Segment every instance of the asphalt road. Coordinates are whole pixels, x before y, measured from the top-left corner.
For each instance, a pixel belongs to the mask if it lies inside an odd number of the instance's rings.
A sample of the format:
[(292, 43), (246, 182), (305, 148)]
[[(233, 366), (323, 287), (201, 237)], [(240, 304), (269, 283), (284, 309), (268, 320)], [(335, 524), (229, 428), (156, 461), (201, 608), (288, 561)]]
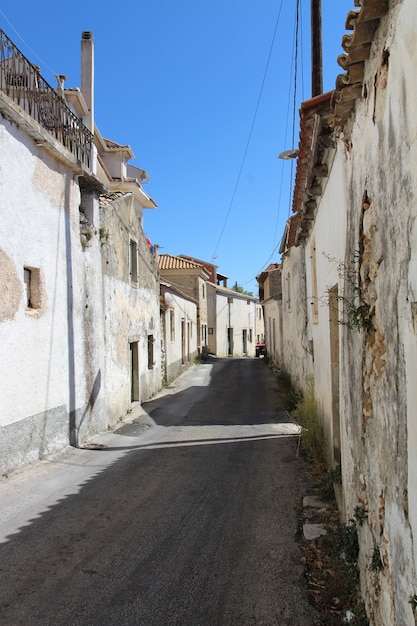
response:
[[(0, 547), (0, 625), (5, 626), (80, 626), (244, 626), (248, 625), (307, 626), (312, 624), (297, 540), (298, 516), (305, 485), (301, 463), (297, 458), (297, 432), (283, 409), (273, 374), (262, 359), (218, 360), (193, 368), (193, 372), (183, 377), (176, 390), (170, 390), (143, 407), (156, 425), (144, 432), (136, 421), (118, 430), (101, 449), (80, 451), (79, 461), (71, 460), (35, 484), (31, 493), (54, 493), (46, 507), (6, 536)], [(23, 496), (16, 492), (16, 511)], [(14, 517), (20, 520), (25, 511), (21, 510)]]

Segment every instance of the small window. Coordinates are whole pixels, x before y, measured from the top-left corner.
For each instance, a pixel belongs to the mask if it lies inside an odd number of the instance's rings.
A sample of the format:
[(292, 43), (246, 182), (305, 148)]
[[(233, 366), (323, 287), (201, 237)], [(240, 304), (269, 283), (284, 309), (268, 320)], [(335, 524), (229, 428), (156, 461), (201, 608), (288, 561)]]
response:
[(137, 243), (132, 238), (130, 241), (130, 279), (131, 283), (137, 284), (138, 276), (138, 262)]
[(203, 282), (202, 287), (202, 298), (204, 301), (205, 297), (205, 285)]
[(154, 365), (154, 336), (152, 335), (148, 335), (148, 369), (153, 369)]
[(26, 309), (31, 309), (35, 310), (41, 308), (41, 300), (40, 277), (40, 270), (36, 268), (24, 267), (24, 276), (25, 298), (25, 303)]

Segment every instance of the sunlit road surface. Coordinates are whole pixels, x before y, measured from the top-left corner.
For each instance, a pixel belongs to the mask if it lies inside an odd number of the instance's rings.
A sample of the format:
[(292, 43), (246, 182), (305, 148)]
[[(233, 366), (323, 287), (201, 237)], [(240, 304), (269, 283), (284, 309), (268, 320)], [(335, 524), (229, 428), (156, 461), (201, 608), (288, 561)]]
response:
[[(165, 625), (198, 626), (261, 624), (285, 626), (311, 624), (296, 535), (297, 513), (303, 492), (303, 476), (297, 456), (299, 428), (284, 409), (273, 374), (261, 359), (231, 359), (198, 366), (179, 380), (175, 387), (138, 409), (137, 418), (114, 433), (94, 438), (89, 449), (75, 450), (2, 481), (0, 488), (0, 567), (0, 623), (13, 625)], [(144, 433), (143, 422), (151, 425)]]

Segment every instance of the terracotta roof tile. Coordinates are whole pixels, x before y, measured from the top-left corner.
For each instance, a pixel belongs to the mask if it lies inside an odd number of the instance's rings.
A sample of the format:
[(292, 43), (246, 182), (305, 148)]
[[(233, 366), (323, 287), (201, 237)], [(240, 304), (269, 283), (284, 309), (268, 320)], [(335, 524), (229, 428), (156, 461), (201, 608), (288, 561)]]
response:
[(280, 268), (281, 266), (281, 264), (279, 263), (272, 263), (263, 271), (266, 272), (273, 271)]
[(355, 0), (355, 4), (361, 8), (357, 10), (353, 10), (348, 13), (346, 21), (346, 29), (353, 32), (349, 34), (345, 34), (342, 39), (342, 46), (345, 52), (338, 56), (338, 63), (346, 72), (338, 76), (336, 80), (336, 89), (332, 98), (333, 119), (331, 125), (342, 129), (354, 108), (356, 99), (362, 96), (362, 85), (365, 61), (369, 58), (372, 42), (381, 18), (385, 16), (389, 9), (389, 0)]
[(117, 191), (113, 192), (109, 192), (102, 194), (100, 194), (99, 201), (100, 206), (107, 206), (114, 202), (114, 201), (119, 199), (125, 196), (132, 196), (131, 192), (128, 192)]
[(206, 274), (207, 272), (203, 266), (203, 265), (189, 260), (182, 257), (179, 257), (167, 254), (160, 254), (159, 257), (159, 264), (160, 270), (203, 270)]

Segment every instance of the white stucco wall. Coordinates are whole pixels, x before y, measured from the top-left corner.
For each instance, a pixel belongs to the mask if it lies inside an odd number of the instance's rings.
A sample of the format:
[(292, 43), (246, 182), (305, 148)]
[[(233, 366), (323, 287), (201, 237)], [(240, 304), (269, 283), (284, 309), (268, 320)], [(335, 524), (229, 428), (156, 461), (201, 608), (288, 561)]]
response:
[[(188, 367), (192, 364), (197, 355), (197, 304), (186, 298), (182, 297), (179, 293), (169, 289), (167, 286), (160, 289), (164, 299), (164, 319), (165, 337), (164, 337), (166, 372), (167, 382), (171, 382), (177, 377)], [(171, 332), (171, 323), (172, 322), (173, 329)]]
[[(232, 356), (239, 357), (246, 356), (251, 357), (255, 356), (256, 334), (255, 336), (256, 318), (256, 302), (253, 298), (242, 295), (234, 295), (234, 292), (228, 291), (223, 291), (217, 287), (215, 300), (216, 312), (216, 349), (215, 354), (219, 357), (225, 357)], [(232, 354), (229, 355), (228, 332), (229, 327), (233, 329), (233, 345)], [(244, 331), (246, 332), (247, 340), (244, 346), (243, 335)]]
[[(337, 287), (339, 295), (343, 294), (344, 284), (339, 274), (338, 265), (344, 263), (346, 244), (346, 204), (345, 181), (345, 152), (343, 144), (339, 140), (329, 171), (329, 176), (322, 196), (319, 203), (314, 225), (306, 245), (306, 278), (308, 326), (308, 336), (313, 341), (314, 361), (313, 370), (315, 394), (320, 409), (327, 445), (327, 456), (330, 463), (332, 459), (333, 433), (333, 408), (332, 377), (335, 373), (331, 360), (329, 309), (328, 301), (330, 288)], [(334, 315), (340, 315), (333, 310)]]
[[(0, 442), (2, 465), (9, 470), (61, 448), (69, 442), (70, 422), (77, 431), (81, 441), (93, 427), (91, 419), (92, 411), (101, 401), (102, 350), (94, 351), (88, 343), (91, 336), (86, 325), (86, 290), (84, 271), (99, 246), (92, 246), (86, 256), (80, 242), (79, 221), (80, 192), (73, 161), (62, 157), (62, 150), (55, 154), (39, 146), (14, 124), (2, 119), (0, 126), (0, 185), (1, 189), (0, 216), (2, 227), (0, 231), (0, 278), (2, 293), (0, 312), (0, 343), (2, 347), (2, 360), (0, 382), (1, 407), (0, 414), (1, 438)], [(27, 310), (24, 297), (24, 266), (40, 275), (40, 308)], [(99, 314), (96, 329), (100, 331)]]

